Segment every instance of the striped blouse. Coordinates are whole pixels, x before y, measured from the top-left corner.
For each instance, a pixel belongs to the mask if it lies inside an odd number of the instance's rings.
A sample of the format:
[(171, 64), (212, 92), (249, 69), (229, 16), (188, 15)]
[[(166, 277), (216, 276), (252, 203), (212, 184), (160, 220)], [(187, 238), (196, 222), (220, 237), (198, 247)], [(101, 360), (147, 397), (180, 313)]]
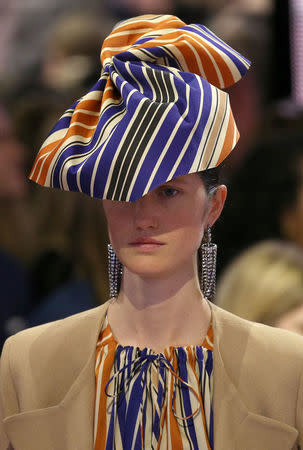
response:
[(201, 346), (167, 347), (160, 355), (149, 348), (141, 349), (137, 347), (119, 345), (113, 334), (106, 318), (97, 343), (95, 372), (96, 376), (96, 388), (94, 434), (94, 450), (115, 449), (133, 450), (150, 449), (156, 450), (177, 449), (191, 449), (200, 450), (213, 448), (212, 376), (213, 372), (213, 332), (211, 324)]

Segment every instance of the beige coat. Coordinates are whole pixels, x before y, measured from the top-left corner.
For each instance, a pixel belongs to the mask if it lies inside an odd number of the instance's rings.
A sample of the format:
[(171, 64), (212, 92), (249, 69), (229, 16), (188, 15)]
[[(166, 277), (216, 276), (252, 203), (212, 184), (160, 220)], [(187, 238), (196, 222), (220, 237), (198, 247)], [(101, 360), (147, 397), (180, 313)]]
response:
[[(95, 347), (108, 304), (70, 317), (66, 319), (23, 331), (7, 340), (1, 360), (0, 385), (0, 406), (2, 410), (0, 421), (0, 450), (89, 450), (93, 450), (93, 432), (95, 385)], [(303, 449), (303, 384), (302, 377), (303, 355), (303, 338), (291, 333), (246, 321), (228, 313), (212, 305), (212, 317), (214, 333), (214, 450), (280, 450)]]

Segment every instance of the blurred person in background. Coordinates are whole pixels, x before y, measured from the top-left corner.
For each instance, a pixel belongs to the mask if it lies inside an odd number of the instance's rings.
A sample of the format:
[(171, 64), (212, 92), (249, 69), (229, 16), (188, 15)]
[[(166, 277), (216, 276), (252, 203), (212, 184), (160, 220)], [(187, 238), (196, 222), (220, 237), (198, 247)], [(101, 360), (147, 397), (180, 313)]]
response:
[(68, 316), (94, 307), (105, 301), (108, 295), (107, 266), (107, 243), (108, 239), (104, 213), (99, 201), (92, 199), (87, 199), (73, 193), (68, 196), (66, 192), (54, 191), (43, 192), (39, 188), (33, 198), (33, 207), (39, 208), (36, 215), (36, 252), (29, 265), (32, 287), (32, 298), (35, 306), (27, 317), (27, 326), (32, 326), (63, 318)]
[[(32, 80), (36, 79), (36, 75), (39, 70), (40, 61), (43, 59), (47, 42), (54, 23), (63, 15), (73, 14), (83, 11), (83, 0), (33, 0), (25, 2), (22, 0), (1, 0), (0, 26), (2, 34), (0, 49), (0, 81), (5, 82), (8, 86), (28, 84)], [(105, 31), (106, 35), (110, 30), (113, 22), (110, 16), (104, 8), (102, 2), (95, 0), (87, 0), (85, 3), (85, 11), (99, 18), (104, 27), (109, 27)]]
[(303, 250), (287, 242), (275, 240), (261, 242), (249, 248), (234, 259), (224, 271), (219, 281), (216, 297), (216, 304), (224, 309), (249, 320), (287, 329), (297, 333), (303, 334)]
[(225, 244), (223, 253), (219, 259), (219, 269), (225, 266), (234, 257), (247, 247), (259, 241), (269, 239), (283, 239), (292, 242), (303, 250), (303, 135), (301, 129), (292, 128), (278, 129), (271, 127), (259, 138), (248, 152), (246, 157), (237, 171), (231, 178), (229, 184), (230, 199), (228, 199), (220, 221), (216, 225), (216, 232), (217, 240)]
[[(75, 98), (79, 98), (86, 90), (90, 89), (99, 70), (99, 64), (98, 51), (101, 43), (112, 27), (111, 21), (104, 18), (100, 19), (85, 9), (70, 13), (61, 14), (49, 24), (47, 36), (44, 43), (42, 56), (37, 63), (32, 74), (17, 83), (12, 82), (10, 86), (2, 85), (3, 98), (6, 98), (12, 112), (22, 130), (22, 138), (26, 138), (26, 132), (22, 128), (23, 120), (27, 126), (27, 117), (35, 113), (36, 109), (43, 106), (47, 111), (49, 105), (50, 113), (54, 115), (56, 106), (58, 116), (62, 103), (72, 103)], [(46, 116), (42, 110), (41, 117)], [(30, 148), (33, 148), (33, 143), (30, 143)], [(38, 136), (39, 129), (35, 132)], [(42, 136), (40, 132), (40, 141)]]
[(49, 30), (44, 52), (41, 61), (41, 71), (40, 78), (42, 86), (54, 91), (64, 96), (66, 101), (72, 101), (90, 88), (95, 81), (95, 77), (99, 70), (100, 64), (98, 53), (100, 45), (112, 27), (113, 23), (109, 20), (97, 16), (86, 9), (74, 13), (62, 14), (52, 25)]
[[(27, 209), (31, 218), (32, 239), (22, 230), (18, 237), (29, 246), (23, 251), (31, 287), (31, 305), (23, 322), (23, 328), (59, 319), (98, 305), (107, 297), (108, 285), (107, 280), (106, 249), (107, 234), (103, 212), (98, 202), (84, 202), (81, 196), (66, 197), (64, 192), (49, 191), (46, 195), (31, 186), (28, 190)], [(90, 13), (83, 11), (59, 16), (50, 27), (40, 70), (26, 90), (21, 85), (19, 96), (17, 91), (10, 101), (18, 135), (26, 145), (22, 170), (22, 179), (24, 183), (34, 156), (29, 149), (36, 151), (42, 140), (58, 117), (66, 102), (70, 103), (90, 88), (99, 70), (99, 63), (98, 51), (110, 23), (105, 24)], [(12, 241), (14, 238), (13, 228), (7, 226), (7, 233)], [(15, 216), (16, 223), (21, 223)], [(5, 215), (4, 222), (8, 221)]]
[(1, 220), (0, 237), (0, 349), (6, 338), (15, 332), (24, 328), (24, 321), (23, 317), (29, 309), (30, 297), (30, 289), (28, 276), (23, 259), (26, 252), (24, 239), (29, 225), (27, 211), (24, 204), (28, 191), (28, 183), (24, 171), (25, 155), (26, 149), (18, 139), (15, 132), (12, 121), (4, 106), (0, 104), (0, 216)]

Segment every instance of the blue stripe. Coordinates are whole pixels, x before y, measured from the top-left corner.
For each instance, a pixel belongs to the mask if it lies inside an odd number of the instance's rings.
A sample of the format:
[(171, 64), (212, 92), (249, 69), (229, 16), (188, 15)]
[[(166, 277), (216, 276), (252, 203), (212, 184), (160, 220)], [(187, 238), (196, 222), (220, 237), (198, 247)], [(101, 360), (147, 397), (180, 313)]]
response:
[[(177, 350), (177, 354), (179, 361), (179, 375), (184, 381), (188, 383), (187, 362), (187, 355), (185, 351), (181, 346)], [(190, 399), (190, 391), (188, 387), (181, 383), (180, 389), (182, 394), (183, 404), (186, 416), (190, 416), (193, 412)], [(184, 426), (186, 425), (188, 431), (195, 450), (199, 450), (198, 445), (195, 427), (194, 424), (194, 419), (193, 417), (184, 421)]]
[[(229, 51), (229, 46), (226, 47), (222, 45), (216, 40), (209, 35), (209, 34), (203, 26), (198, 26), (203, 30), (200, 34), (196, 29), (192, 29), (192, 27), (190, 26), (186, 26), (181, 28), (196, 33), (194, 34), (198, 34), (204, 38), (214, 46), (219, 49), (227, 55), (233, 62), (239, 71), (242, 77), (247, 71), (247, 68), (245, 64), (230, 50)], [(250, 62), (243, 57), (246, 61), (249, 65)], [(242, 57), (237, 51), (236, 53), (240, 56)]]
[[(204, 97), (203, 100), (203, 109), (199, 124), (192, 138), (189, 148), (199, 150), (197, 149), (201, 146), (201, 142), (205, 129), (209, 117), (212, 104), (212, 94), (210, 86), (205, 80), (201, 79), (203, 86)], [(197, 154), (197, 151), (192, 151), (194, 150), (185, 152), (185, 153), (176, 170), (174, 174), (173, 173), (173, 178), (183, 175), (188, 173), (192, 165)]]

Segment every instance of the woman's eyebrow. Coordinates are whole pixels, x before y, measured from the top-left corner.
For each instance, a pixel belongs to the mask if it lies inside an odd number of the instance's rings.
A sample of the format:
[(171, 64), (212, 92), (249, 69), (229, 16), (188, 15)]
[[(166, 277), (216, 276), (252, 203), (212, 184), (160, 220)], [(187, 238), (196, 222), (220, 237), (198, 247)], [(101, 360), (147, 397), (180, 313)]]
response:
[(174, 183), (186, 185), (188, 183), (184, 180), (180, 179), (174, 179), (170, 180), (163, 184), (167, 184)]

